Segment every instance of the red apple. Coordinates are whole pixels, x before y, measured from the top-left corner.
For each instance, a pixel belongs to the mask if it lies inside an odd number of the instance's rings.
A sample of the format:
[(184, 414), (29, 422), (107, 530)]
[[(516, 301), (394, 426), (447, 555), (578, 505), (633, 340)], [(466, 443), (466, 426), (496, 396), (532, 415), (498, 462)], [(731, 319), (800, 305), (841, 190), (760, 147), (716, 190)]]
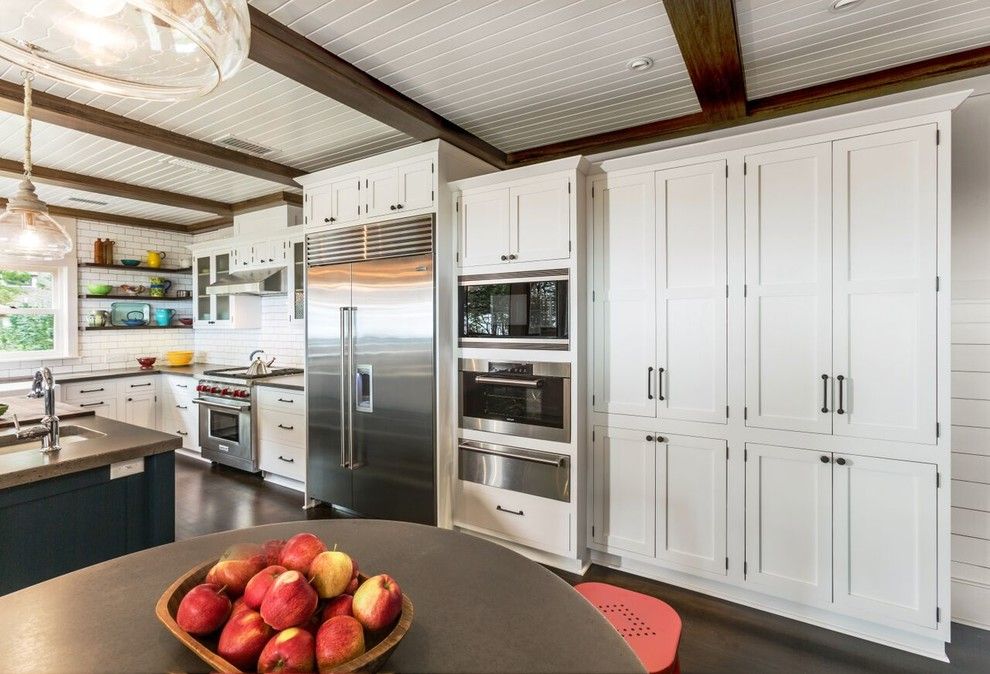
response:
[(346, 594), (342, 594), (330, 600), (323, 609), (322, 614), (322, 621), (324, 622), (339, 615), (353, 616), (352, 608), (353, 600), (353, 596)]
[(333, 598), (343, 593), (352, 579), (354, 564), (348, 555), (339, 551), (324, 551), (317, 555), (312, 561), (309, 571), (309, 577), (315, 590), (322, 599)]
[(319, 629), (316, 639), (316, 657), (318, 666), (321, 673), (331, 672), (338, 666), (359, 656), (365, 652), (364, 632), (360, 623), (351, 616), (336, 616), (325, 622)]
[(238, 544), (227, 549), (216, 564), (211, 568), (206, 577), (206, 582), (216, 584), (225, 587), (229, 595), (236, 597), (242, 595), (249, 580), (266, 566), (266, 556), (262, 547), (254, 544)]
[(313, 614), (318, 604), (318, 595), (299, 571), (286, 571), (278, 576), (264, 597), (260, 611), (266, 622), (277, 630), (303, 625)]
[(244, 601), (243, 597), (241, 597), (234, 601), (231, 609), (230, 618), (232, 618), (240, 612), (245, 610), (249, 610)]
[(324, 621), (322, 617), (322, 612), (319, 605), (312, 615), (301, 626), (301, 628), (307, 631), (315, 638), (318, 630)]
[(348, 585), (345, 589), (345, 594), (352, 595), (357, 591), (360, 585), (359, 578), (355, 576), (350, 581)]
[(398, 618), (402, 608), (402, 592), (397, 583), (388, 574), (381, 574), (370, 578), (361, 584), (354, 596), (352, 610), (355, 617), (364, 627), (371, 631), (381, 630), (389, 626)]
[(217, 648), (217, 653), (243, 671), (255, 671), (259, 655), (272, 636), (274, 632), (258, 612), (245, 608), (231, 617), (221, 632)]
[(263, 548), (266, 554), (267, 560), (266, 559), (268, 566), (279, 565), (279, 559), (283, 548), (285, 544), (285, 540), (273, 539), (263, 543)]
[(177, 610), (176, 621), (180, 628), (193, 635), (204, 635), (212, 633), (222, 626), (231, 612), (231, 603), (219, 585), (204, 583), (194, 587), (183, 597)]
[(274, 565), (267, 567), (252, 577), (245, 587), (243, 598), (246, 605), (250, 608), (256, 610), (260, 609), (262, 601), (277, 577), (287, 570), (281, 566)]
[(263, 673), (273, 672), (296, 673), (303, 673), (314, 672), (316, 668), (315, 655), (315, 639), (307, 630), (293, 627), (282, 631), (275, 635), (266, 645), (262, 651), (258, 661), (257, 671)]
[(296, 570), (303, 574), (307, 573), (313, 560), (317, 555), (326, 550), (324, 543), (313, 534), (304, 532), (296, 535), (287, 540), (281, 552), (279, 559), (279, 564), (290, 570)]

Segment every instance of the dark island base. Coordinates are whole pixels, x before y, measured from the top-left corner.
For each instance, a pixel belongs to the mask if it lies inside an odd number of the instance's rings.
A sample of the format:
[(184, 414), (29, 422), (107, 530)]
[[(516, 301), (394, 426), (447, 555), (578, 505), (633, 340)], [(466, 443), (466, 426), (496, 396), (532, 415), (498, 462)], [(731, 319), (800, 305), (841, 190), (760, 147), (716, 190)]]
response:
[(174, 541), (175, 483), (175, 464), (174, 451), (144, 457), (144, 473), (111, 480), (109, 465), (0, 490), (0, 595), (100, 562), (133, 552)]

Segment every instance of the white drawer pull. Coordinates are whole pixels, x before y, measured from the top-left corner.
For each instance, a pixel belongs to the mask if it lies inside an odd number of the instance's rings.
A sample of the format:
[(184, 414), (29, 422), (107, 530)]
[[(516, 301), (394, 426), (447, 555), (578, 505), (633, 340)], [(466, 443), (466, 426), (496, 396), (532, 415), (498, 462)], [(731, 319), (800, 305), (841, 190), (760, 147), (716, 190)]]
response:
[(499, 511), (506, 513), (520, 516), (524, 516), (524, 512), (521, 510), (518, 511), (505, 508), (504, 509), (501, 505), (497, 505), (496, 508)]

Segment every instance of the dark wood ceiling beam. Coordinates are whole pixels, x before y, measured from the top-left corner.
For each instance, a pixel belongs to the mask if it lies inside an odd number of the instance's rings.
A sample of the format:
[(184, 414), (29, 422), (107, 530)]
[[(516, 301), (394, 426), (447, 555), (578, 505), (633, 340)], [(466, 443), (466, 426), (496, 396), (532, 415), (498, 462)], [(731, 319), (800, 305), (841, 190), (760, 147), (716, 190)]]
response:
[(184, 231), (191, 234), (198, 234), (217, 230), (232, 226), (233, 222), (231, 218), (227, 217), (218, 217), (191, 224)]
[[(230, 215), (232, 211), (230, 204), (173, 192), (79, 174), (35, 165), (33, 169), (33, 177), (35, 182), (63, 187), (93, 193), (192, 210), (221, 215)], [(0, 174), (16, 177), (23, 175), (23, 168), (21, 162), (0, 158)]]
[(286, 192), (282, 191), (249, 199), (231, 204), (232, 212), (235, 214), (247, 213), (284, 204), (302, 206), (304, 197), (300, 194)]
[[(119, 115), (36, 90), (33, 94), (33, 117), (37, 120), (214, 167), (294, 187), (298, 186), (294, 179), (304, 173), (292, 167), (169, 131)], [(19, 84), (0, 80), (0, 111), (15, 114), (23, 114), (23, 91)]]
[(703, 112), (713, 121), (737, 119), (746, 115), (747, 101), (743, 68), (732, 0), (664, 0), (665, 9)]
[(511, 165), (518, 166), (579, 154), (593, 154), (678, 138), (873, 98), (983, 74), (990, 72), (990, 46), (947, 55), (854, 77), (749, 101), (746, 117), (712, 120), (703, 113), (692, 114), (513, 152), (507, 156)]
[[(69, 217), (79, 219), (159, 230), (182, 232), (188, 231), (187, 225), (140, 218), (96, 211), (55, 206), (48, 206), (48, 211), (51, 216)], [(0, 198), (0, 208), (6, 208), (7, 198)]]
[(254, 61), (301, 84), (421, 141), (441, 139), (500, 168), (507, 168), (505, 153), (292, 30), (250, 5), (252, 34), (249, 57)]

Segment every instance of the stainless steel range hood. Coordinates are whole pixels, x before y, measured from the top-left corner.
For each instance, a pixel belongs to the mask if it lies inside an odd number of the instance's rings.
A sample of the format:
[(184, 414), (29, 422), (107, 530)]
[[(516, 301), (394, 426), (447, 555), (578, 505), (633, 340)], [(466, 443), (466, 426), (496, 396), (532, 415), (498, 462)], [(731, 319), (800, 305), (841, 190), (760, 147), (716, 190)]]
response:
[(286, 268), (257, 269), (234, 272), (226, 275), (208, 286), (205, 291), (211, 295), (274, 295), (286, 293)]

